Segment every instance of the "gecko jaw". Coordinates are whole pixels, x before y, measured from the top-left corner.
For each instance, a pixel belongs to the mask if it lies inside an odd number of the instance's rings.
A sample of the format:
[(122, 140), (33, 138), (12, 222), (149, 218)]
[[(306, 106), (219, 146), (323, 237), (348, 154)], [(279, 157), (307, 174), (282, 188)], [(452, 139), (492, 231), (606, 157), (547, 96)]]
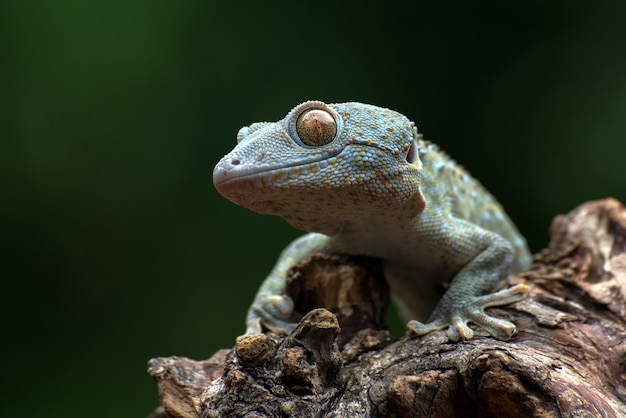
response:
[(273, 167), (269, 164), (242, 164), (238, 158), (226, 156), (215, 168), (213, 174), (213, 182), (219, 193), (235, 203), (247, 207), (254, 205), (269, 206), (260, 202), (265, 202), (271, 203), (272, 199), (268, 195), (279, 188), (281, 184), (289, 180), (294, 180), (306, 176), (312, 172), (327, 168), (328, 160), (336, 156), (341, 150), (331, 150), (335, 152), (326, 152), (294, 164), (285, 164), (279, 167)]

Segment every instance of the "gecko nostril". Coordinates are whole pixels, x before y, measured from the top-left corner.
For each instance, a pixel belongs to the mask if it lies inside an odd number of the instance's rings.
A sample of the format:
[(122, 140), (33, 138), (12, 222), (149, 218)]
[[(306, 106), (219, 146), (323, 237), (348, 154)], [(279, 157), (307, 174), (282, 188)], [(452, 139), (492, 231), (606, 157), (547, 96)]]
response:
[(235, 166), (240, 165), (240, 160), (238, 159), (232, 159), (231, 161), (231, 165)]

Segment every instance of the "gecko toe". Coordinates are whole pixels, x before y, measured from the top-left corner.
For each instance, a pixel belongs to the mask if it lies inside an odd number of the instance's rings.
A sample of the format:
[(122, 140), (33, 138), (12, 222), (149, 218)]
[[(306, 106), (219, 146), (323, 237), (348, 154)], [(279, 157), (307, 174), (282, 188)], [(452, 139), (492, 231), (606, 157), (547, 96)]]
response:
[(433, 321), (425, 324), (416, 320), (412, 320), (407, 323), (406, 327), (409, 333), (420, 336), (425, 335), (434, 331), (444, 329), (449, 325), (442, 321)]

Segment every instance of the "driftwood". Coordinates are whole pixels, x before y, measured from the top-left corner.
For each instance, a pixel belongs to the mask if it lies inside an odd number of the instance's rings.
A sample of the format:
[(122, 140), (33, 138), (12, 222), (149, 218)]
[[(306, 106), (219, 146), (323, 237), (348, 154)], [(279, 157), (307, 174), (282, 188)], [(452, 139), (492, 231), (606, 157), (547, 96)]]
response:
[(176, 357), (151, 359), (148, 371), (157, 382), (162, 405), (151, 417), (160, 417), (396, 417), (626, 417), (626, 210), (614, 199), (584, 204), (567, 215), (557, 216), (552, 223), (550, 247), (535, 255), (531, 271), (504, 279), (501, 287), (525, 282), (530, 288), (529, 298), (512, 305), (493, 309), (493, 313), (517, 324), (517, 334), (509, 341), (497, 341), (477, 329), (477, 336), (470, 341), (448, 342), (442, 330), (423, 337), (393, 338), (385, 328), (384, 315), (389, 295), (378, 260), (358, 257), (320, 255), (294, 268), (290, 274), (290, 292), (300, 312), (308, 312), (291, 335), (260, 334), (240, 338), (233, 350), (220, 350), (205, 362)]

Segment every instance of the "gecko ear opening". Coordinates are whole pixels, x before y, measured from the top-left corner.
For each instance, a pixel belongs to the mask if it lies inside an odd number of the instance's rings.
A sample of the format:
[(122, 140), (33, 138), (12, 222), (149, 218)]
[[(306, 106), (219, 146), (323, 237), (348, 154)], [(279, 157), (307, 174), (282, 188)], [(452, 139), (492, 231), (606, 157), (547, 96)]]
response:
[(417, 154), (417, 145), (415, 140), (413, 140), (405, 158), (408, 163), (413, 164), (416, 158)]

